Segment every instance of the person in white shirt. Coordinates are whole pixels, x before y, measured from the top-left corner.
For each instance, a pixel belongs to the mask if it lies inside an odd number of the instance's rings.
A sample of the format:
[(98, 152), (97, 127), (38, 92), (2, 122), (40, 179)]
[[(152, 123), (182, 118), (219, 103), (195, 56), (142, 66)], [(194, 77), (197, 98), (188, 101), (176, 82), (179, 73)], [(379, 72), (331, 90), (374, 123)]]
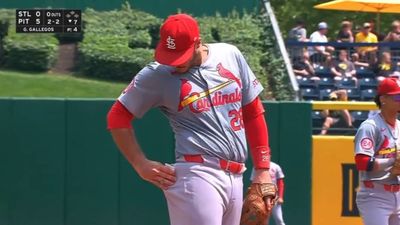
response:
[[(327, 57), (331, 56), (331, 52), (333, 52), (334, 48), (330, 46), (310, 46), (308, 49), (310, 54), (310, 58), (313, 63), (321, 63), (325, 61)], [(327, 43), (328, 41), (326, 35), (328, 31), (328, 26), (326, 22), (320, 22), (318, 25), (318, 30), (312, 33), (309, 40), (310, 42), (323, 43)]]

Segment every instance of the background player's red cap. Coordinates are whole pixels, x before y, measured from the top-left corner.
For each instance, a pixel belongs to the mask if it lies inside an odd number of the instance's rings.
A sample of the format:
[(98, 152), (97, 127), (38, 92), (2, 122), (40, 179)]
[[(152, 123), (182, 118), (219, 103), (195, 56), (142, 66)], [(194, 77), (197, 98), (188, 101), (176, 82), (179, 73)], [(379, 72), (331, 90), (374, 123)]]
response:
[(160, 40), (156, 48), (155, 53), (155, 58), (159, 63), (172, 66), (176, 66), (181, 65), (185, 63), (190, 60), (194, 53), (195, 46), (195, 42), (199, 39), (200, 35), (199, 28), (197, 21), (192, 17), (186, 14), (177, 14), (168, 17), (165, 21), (161, 27), (160, 32)]
[(400, 94), (400, 81), (396, 78), (392, 78), (388, 77), (390, 78), (385, 78), (379, 85), (377, 90), (379, 95), (393, 95)]

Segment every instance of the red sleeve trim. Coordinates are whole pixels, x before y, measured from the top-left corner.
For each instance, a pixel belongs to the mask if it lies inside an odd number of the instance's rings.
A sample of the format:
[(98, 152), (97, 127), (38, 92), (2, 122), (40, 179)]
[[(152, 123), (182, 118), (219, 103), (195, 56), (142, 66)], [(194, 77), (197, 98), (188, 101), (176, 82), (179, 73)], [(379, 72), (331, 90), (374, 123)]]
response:
[(247, 140), (249, 144), (250, 151), (255, 169), (269, 169), (270, 165), (270, 152), (268, 136), (268, 129), (266, 123), (263, 112), (265, 111), (259, 98), (254, 100), (254, 101), (243, 107), (242, 111)]
[(367, 171), (369, 162), (370, 162), (371, 157), (367, 155), (361, 154), (357, 154), (355, 157), (356, 166), (357, 170), (362, 171)]
[(283, 199), (284, 191), (284, 181), (282, 177), (281, 179), (279, 179), (277, 180), (278, 196)]
[(113, 105), (109, 111), (107, 117), (107, 129), (128, 128), (132, 128), (131, 122), (134, 117), (132, 113), (129, 112), (126, 108), (121, 102), (117, 100)]

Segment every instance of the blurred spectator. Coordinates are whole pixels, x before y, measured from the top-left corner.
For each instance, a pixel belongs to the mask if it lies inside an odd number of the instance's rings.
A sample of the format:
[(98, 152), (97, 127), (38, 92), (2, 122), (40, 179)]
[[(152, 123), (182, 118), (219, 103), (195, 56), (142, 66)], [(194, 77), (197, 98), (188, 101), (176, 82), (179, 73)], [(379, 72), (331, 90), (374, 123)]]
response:
[[(348, 110), (323, 110), (321, 114), (325, 117), (325, 120), (322, 127), (321, 131), (321, 135), (323, 135), (327, 134), (329, 129), (332, 128), (351, 128), (353, 127), (352, 122), (352, 118)], [(347, 101), (347, 94), (346, 90), (335, 90), (337, 91), (333, 91), (330, 95), (330, 100), (333, 101)]]
[(384, 52), (381, 57), (380, 62), (376, 67), (375, 70), (374, 70), (377, 75), (377, 79), (378, 81), (382, 81), (385, 77), (387, 77), (392, 74), (397, 70), (399, 63), (394, 62), (391, 58), (391, 54), (388, 52)]
[(298, 42), (303, 42), (307, 41), (307, 32), (305, 28), (305, 24), (303, 20), (297, 20), (296, 23), (295, 27), (290, 30), (289, 33), (289, 39), (291, 40), (300, 41)]
[[(391, 26), (392, 30), (388, 33), (384, 40), (386, 42), (396, 42), (400, 43), (400, 21), (396, 20), (394, 20)], [(395, 46), (397, 47), (391, 47), (391, 52), (393, 57), (399, 57), (400, 55), (400, 46)]]
[[(356, 35), (355, 42), (360, 43), (377, 43), (378, 41), (377, 37), (375, 34), (371, 33), (371, 24), (369, 23), (364, 23), (361, 32), (357, 33)], [(359, 55), (361, 59), (366, 60), (371, 64), (376, 62), (376, 55), (378, 48), (377, 46), (364, 46), (362, 47), (357, 47), (357, 52)]]
[(400, 41), (400, 22), (398, 20), (394, 20), (391, 26), (392, 29), (385, 38), (384, 41), (394, 42), (396, 41)]
[(348, 52), (345, 50), (340, 50), (338, 59), (331, 68), (331, 72), (333, 73), (335, 81), (336, 80), (341, 80), (341, 79), (346, 77), (351, 78), (357, 82), (357, 78), (355, 77), (356, 73), (355, 67), (353, 63), (348, 59)]
[[(315, 63), (319, 63), (324, 62), (328, 56), (331, 56), (331, 52), (333, 52), (334, 48), (330, 46), (312, 46), (308, 48), (310, 54), (310, 58), (311, 62)], [(310, 42), (327, 43), (328, 41), (326, 35), (328, 31), (328, 27), (327, 23), (321, 21), (318, 25), (318, 30), (312, 33), (310, 37)]]
[(295, 74), (297, 79), (301, 79), (303, 77), (309, 77), (314, 80), (320, 80), (316, 75), (315, 77), (315, 72), (313, 67), (309, 59), (309, 55), (307, 50), (303, 50), (303, 56), (301, 57), (295, 58), (293, 61), (293, 70)]
[[(294, 27), (290, 30), (288, 35), (289, 41), (302, 42), (306, 42), (307, 40), (307, 32), (305, 28), (305, 24), (303, 20), (297, 20), (295, 27)], [(293, 58), (301, 57), (303, 53), (303, 49), (306, 47), (300, 46), (294, 46), (290, 48), (290, 56)]]
[(375, 34), (377, 38), (378, 42), (379, 42), (383, 41), (386, 35), (381, 32), (382, 33), (379, 33), (375, 30), (376, 26), (375, 27), (376, 22), (375, 19), (371, 19), (369, 22), (369, 23), (371, 27), (371, 33)]
[(322, 66), (325, 68), (330, 68), (334, 65), (334, 61), (332, 55), (328, 56), (327, 56), (324, 62), (323, 62), (319, 64), (317, 64), (317, 66), (321, 65)]
[[(362, 26), (358, 25), (355, 25), (353, 31), (354, 34), (356, 34), (362, 31)], [(355, 43), (355, 40), (354, 41)]]
[[(338, 33), (337, 38), (337, 42), (342, 43), (352, 43), (354, 42), (354, 38), (352, 30), (352, 23), (349, 21), (343, 21), (341, 25), (341, 28)], [(348, 50), (348, 52), (352, 51), (353, 48), (351, 47), (336, 47), (336, 50)]]
[(341, 28), (338, 33), (337, 38), (337, 42), (350, 43), (354, 42), (354, 37), (352, 31), (352, 23), (349, 21), (343, 21), (341, 25)]
[(365, 62), (366, 61), (361, 61), (359, 57), (358, 53), (353, 53), (351, 56), (351, 60), (356, 68), (362, 67), (367, 68), (371, 67), (370, 66), (369, 63)]

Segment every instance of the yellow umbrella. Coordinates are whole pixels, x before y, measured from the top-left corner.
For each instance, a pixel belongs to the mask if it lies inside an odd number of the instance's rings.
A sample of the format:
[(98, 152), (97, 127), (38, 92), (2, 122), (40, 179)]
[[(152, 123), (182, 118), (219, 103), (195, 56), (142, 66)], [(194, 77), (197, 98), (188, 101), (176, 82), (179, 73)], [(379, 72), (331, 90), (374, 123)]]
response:
[(337, 10), (348, 11), (371, 12), (380, 13), (400, 13), (400, 0), (336, 0), (314, 6), (314, 8), (321, 9)]
[(377, 19), (378, 31), (379, 29), (380, 13), (400, 13), (400, 0), (336, 0), (316, 5), (314, 8), (319, 9), (335, 10), (348, 11), (369, 12), (373, 12), (377, 13)]

